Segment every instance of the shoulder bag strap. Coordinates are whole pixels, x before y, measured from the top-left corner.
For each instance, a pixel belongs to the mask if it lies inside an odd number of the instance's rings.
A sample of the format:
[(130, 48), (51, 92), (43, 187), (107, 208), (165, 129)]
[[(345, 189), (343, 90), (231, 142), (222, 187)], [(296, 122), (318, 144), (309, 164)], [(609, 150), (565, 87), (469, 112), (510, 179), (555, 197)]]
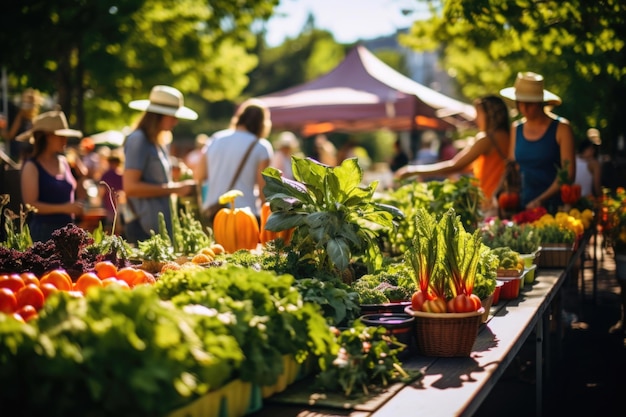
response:
[(257, 142), (256, 138), (249, 147), (240, 163), (234, 176), (229, 187), (229, 190), (233, 188), (238, 178), (247, 159), (253, 148), (256, 144)]

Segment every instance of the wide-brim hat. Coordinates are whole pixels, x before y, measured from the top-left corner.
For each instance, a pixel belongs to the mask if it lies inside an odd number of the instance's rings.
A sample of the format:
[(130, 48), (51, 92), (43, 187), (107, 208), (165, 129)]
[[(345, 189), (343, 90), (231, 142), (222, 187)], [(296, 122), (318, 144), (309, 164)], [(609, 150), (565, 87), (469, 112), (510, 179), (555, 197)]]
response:
[(153, 87), (148, 99), (130, 101), (129, 107), (136, 110), (172, 116), (183, 119), (194, 120), (198, 119), (198, 114), (194, 111), (184, 105), (184, 99), (182, 93), (175, 88), (168, 86), (158, 85)]
[(69, 137), (82, 137), (82, 132), (78, 130), (70, 129), (65, 114), (61, 111), (55, 110), (40, 114), (34, 119), (32, 128), (24, 132), (16, 137), (16, 140), (21, 141), (28, 141), (33, 142), (33, 134), (36, 132), (41, 132), (52, 133), (58, 136)]
[(600, 145), (601, 143), (601, 138), (599, 130), (595, 128), (591, 128), (587, 130), (587, 138), (595, 145)]
[(561, 104), (562, 102), (560, 97), (544, 88), (544, 77), (533, 72), (519, 72), (516, 79), (513, 87), (504, 88), (500, 91), (500, 95), (514, 101), (532, 103), (544, 103), (555, 106)]
[(276, 148), (288, 147), (291, 149), (297, 149), (299, 145), (298, 140), (294, 133), (287, 131), (283, 131), (279, 136), (276, 142)]

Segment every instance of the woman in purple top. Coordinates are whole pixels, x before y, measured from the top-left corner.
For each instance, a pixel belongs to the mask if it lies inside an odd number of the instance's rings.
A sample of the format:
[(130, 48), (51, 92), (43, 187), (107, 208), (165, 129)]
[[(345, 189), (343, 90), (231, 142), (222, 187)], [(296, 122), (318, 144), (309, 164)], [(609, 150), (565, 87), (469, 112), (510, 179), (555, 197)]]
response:
[(69, 129), (65, 114), (60, 111), (51, 111), (39, 115), (34, 121), (32, 129), (18, 136), (16, 140), (29, 140), (33, 145), (33, 153), (23, 164), (21, 176), (21, 185), (22, 199), (24, 203), (34, 207), (36, 211), (30, 220), (29, 227), (33, 241), (47, 241), (55, 230), (65, 226), (74, 221), (74, 216), (82, 214), (83, 210), (82, 204), (74, 201), (74, 196), (77, 184), (67, 160), (63, 154), (69, 137), (79, 137), (83, 135), (80, 131)]

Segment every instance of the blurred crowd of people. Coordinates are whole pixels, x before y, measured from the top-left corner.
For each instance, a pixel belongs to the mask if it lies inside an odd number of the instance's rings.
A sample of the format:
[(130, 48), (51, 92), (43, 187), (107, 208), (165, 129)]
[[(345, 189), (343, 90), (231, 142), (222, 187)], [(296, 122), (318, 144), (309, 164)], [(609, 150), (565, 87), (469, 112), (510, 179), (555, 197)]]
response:
[[(126, 134), (123, 145), (109, 146), (75, 133), (66, 137), (42, 123), (53, 113), (41, 111), (44, 100), (38, 91), (28, 88), (21, 94), (18, 113), (1, 130), (9, 157), (22, 169), (27, 168), (40, 183), (45, 174), (61, 176), (65, 162), (76, 183), (71, 185), (73, 202), (81, 206), (98, 206), (106, 209), (105, 226), (111, 226), (117, 210), (118, 216), (115, 233), (124, 234), (131, 242), (144, 239), (157, 227), (157, 212), (163, 212), (169, 224), (171, 217), (169, 202), (171, 196), (183, 197), (197, 195), (200, 208), (205, 208), (217, 201), (232, 177), (236, 188), (244, 191), (244, 197), (236, 201), (237, 206), (249, 206), (257, 215), (264, 200), (262, 170), (269, 166), (277, 167), (285, 178), (293, 179), (291, 156), (296, 155), (311, 157), (328, 166), (336, 166), (348, 158), (356, 158), (363, 171), (378, 179), (384, 178), (380, 186), (387, 188), (398, 186), (400, 180), (440, 180), (466, 174), (477, 177), (485, 197), (485, 211), (497, 204), (495, 194), (507, 160), (515, 160), (524, 179), (521, 209), (544, 205), (552, 209), (560, 204), (556, 168), (568, 160), (571, 180), (581, 184), (584, 195), (600, 196), (605, 168), (599, 158), (600, 132), (590, 128), (589, 137), (576, 142), (568, 121), (552, 113), (552, 109), (560, 104), (560, 98), (543, 87), (543, 77), (537, 73), (519, 73), (514, 85), (501, 90), (499, 95), (488, 95), (475, 100), (477, 134), (455, 142), (450, 135), (428, 130), (420, 131), (417, 140), (398, 134), (392, 154), (385, 161), (374, 161), (365, 148), (351, 136), (337, 144), (324, 133), (303, 140), (291, 131), (275, 132), (270, 142), (271, 114), (265, 104), (257, 100), (248, 100), (235, 110), (229, 126), (211, 134), (197, 134), (192, 148), (180, 156), (171, 153), (172, 131), (180, 119), (197, 120), (197, 113), (185, 105), (182, 93), (173, 87), (163, 85), (153, 86), (148, 98), (131, 101), (128, 107), (142, 112), (135, 126)], [(35, 193), (25, 190), (29, 204), (44, 206)], [(51, 156), (47, 167), (42, 161), (47, 153), (64, 157), (55, 162)], [(69, 129), (62, 110), (53, 109), (63, 117), (60, 131)], [(53, 147), (53, 137), (65, 137), (70, 140)], [(514, 107), (522, 117), (513, 122), (509, 116)], [(73, 221), (83, 213), (76, 207), (70, 215)], [(38, 136), (49, 138), (37, 141)], [(243, 157), (249, 147), (250, 154)]]

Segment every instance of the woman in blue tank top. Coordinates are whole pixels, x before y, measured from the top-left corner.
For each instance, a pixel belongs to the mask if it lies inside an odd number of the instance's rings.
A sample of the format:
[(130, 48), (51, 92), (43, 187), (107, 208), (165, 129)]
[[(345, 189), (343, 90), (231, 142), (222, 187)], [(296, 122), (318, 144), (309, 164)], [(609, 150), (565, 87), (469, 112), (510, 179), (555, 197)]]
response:
[(504, 97), (515, 101), (518, 109), (523, 118), (513, 123), (510, 153), (510, 157), (518, 163), (522, 180), (521, 204), (526, 210), (542, 206), (552, 213), (556, 212), (562, 203), (560, 197), (560, 186), (557, 171), (567, 164), (569, 177), (572, 181), (575, 177), (575, 149), (572, 129), (566, 120), (547, 112), (544, 107), (547, 105), (554, 106), (562, 103), (559, 97), (543, 88), (543, 76), (530, 72), (518, 73), (514, 87), (505, 88), (499, 93)]
[(17, 140), (29, 140), (34, 146), (32, 155), (24, 162), (21, 175), (21, 189), (23, 203), (33, 206), (36, 210), (29, 223), (29, 227), (33, 241), (46, 241), (51, 238), (54, 231), (74, 221), (74, 216), (82, 214), (82, 204), (74, 201), (74, 197), (77, 184), (73, 176), (68, 162), (63, 154), (69, 137), (79, 137), (83, 135), (80, 131), (69, 129), (65, 114), (60, 111), (51, 111), (42, 114), (35, 119), (32, 129), (19, 136)]

